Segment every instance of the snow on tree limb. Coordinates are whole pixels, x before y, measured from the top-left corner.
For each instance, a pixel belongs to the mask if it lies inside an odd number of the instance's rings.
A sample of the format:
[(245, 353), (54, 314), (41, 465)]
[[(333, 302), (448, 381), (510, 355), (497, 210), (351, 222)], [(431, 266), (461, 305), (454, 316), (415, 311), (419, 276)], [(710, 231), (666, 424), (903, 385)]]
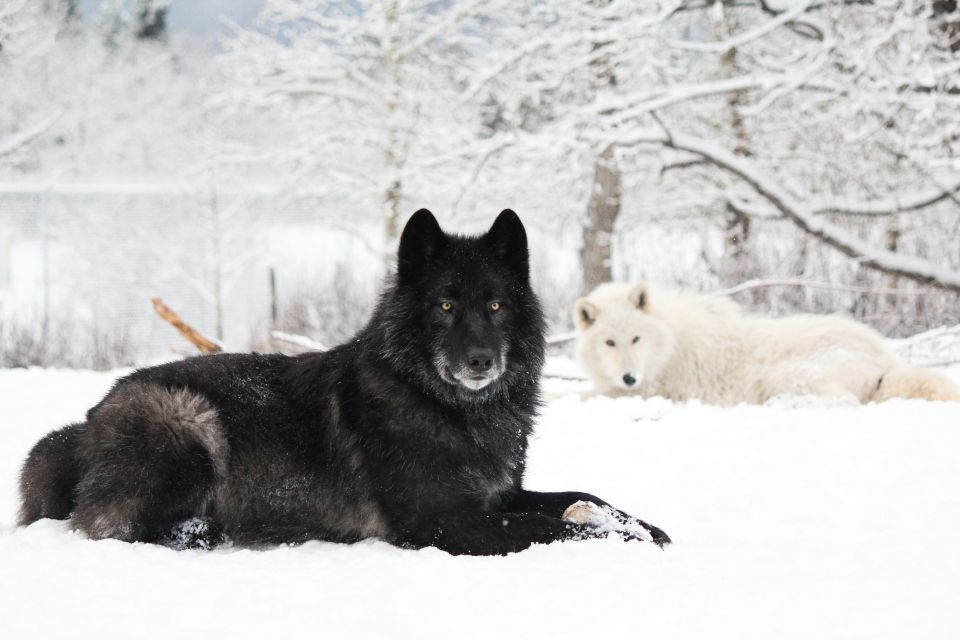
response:
[(486, 71), (483, 75), (467, 87), (461, 98), (464, 103), (468, 103), (474, 100), (487, 85), (499, 77), (509, 68), (516, 64), (525, 57), (540, 49), (547, 48), (550, 43), (546, 38), (538, 38), (530, 41), (518, 48), (509, 55), (504, 57), (495, 67)]
[(464, 18), (476, 12), (478, 8), (485, 4), (487, 0), (475, 0), (471, 2), (463, 3), (459, 6), (455, 6), (455, 10), (451, 12), (422, 33), (412, 42), (397, 52), (397, 57), (401, 59), (406, 58), (426, 46), (434, 39), (449, 32)]
[(50, 129), (53, 125), (61, 116), (62, 112), (56, 112), (4, 140), (0, 141), (0, 158), (14, 152), (40, 136)]
[(880, 199), (857, 202), (823, 201), (815, 201), (811, 208), (815, 214), (837, 214), (855, 216), (882, 216), (922, 209), (935, 204), (949, 198), (960, 190), (960, 179), (956, 179), (943, 188), (936, 188), (911, 194), (895, 195)]
[(902, 276), (915, 281), (955, 292), (960, 292), (960, 273), (942, 267), (922, 258), (898, 254), (871, 245), (817, 215), (798, 201), (777, 183), (749, 161), (707, 141), (667, 131), (648, 130), (619, 141), (622, 145), (656, 143), (672, 148), (696, 154), (748, 183), (800, 229), (858, 262), (862, 266), (889, 274)]
[(618, 120), (624, 120), (642, 115), (654, 110), (689, 100), (707, 96), (749, 89), (770, 89), (787, 80), (783, 74), (769, 74), (757, 75), (751, 74), (745, 76), (671, 87), (668, 91), (650, 93), (637, 97), (628, 96), (614, 104), (605, 104), (595, 109), (601, 115), (616, 114)]
[(670, 44), (678, 48), (694, 51), (722, 54), (762, 37), (777, 28), (790, 22), (805, 12), (814, 4), (814, 0), (801, 0), (793, 7), (753, 29), (740, 34), (723, 42), (704, 43), (674, 40)]
[(711, 295), (720, 296), (731, 296), (742, 292), (771, 287), (793, 287), (862, 293), (877, 295), (923, 295), (926, 291), (850, 285), (814, 281), (802, 278), (763, 278), (749, 280), (730, 287), (711, 292)]
[[(815, 214), (856, 217), (882, 217), (921, 210), (948, 199), (956, 198), (960, 190), (960, 177), (943, 186), (905, 194), (893, 194), (880, 198), (863, 200), (824, 198), (812, 198), (808, 208)], [(727, 201), (737, 210), (752, 216), (765, 218), (780, 217), (780, 214), (767, 207), (761, 208), (754, 203), (745, 202), (732, 190), (726, 193)]]
[(960, 326), (940, 327), (902, 339), (890, 341), (890, 345), (906, 360), (913, 366), (934, 367), (952, 365), (960, 362)]

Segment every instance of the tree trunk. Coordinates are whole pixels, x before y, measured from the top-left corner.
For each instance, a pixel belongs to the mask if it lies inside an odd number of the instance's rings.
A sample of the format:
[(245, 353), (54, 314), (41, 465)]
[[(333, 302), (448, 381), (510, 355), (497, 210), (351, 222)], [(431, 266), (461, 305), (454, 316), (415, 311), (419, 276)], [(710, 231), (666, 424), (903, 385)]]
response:
[(216, 340), (224, 341), (224, 310), (222, 284), (223, 278), (223, 230), (221, 224), (219, 203), (216, 184), (213, 179), (211, 183), (210, 206), (210, 219), (211, 227), (210, 231), (211, 253), (211, 286), (214, 309), (215, 331)]
[(933, 18), (937, 21), (939, 29), (947, 39), (947, 45), (951, 52), (955, 52), (960, 51), (960, 13), (957, 12), (958, 4), (957, 0), (934, 0), (931, 6)]
[[(898, 218), (894, 215), (887, 225), (884, 246), (887, 251), (894, 254), (899, 251), (901, 232)], [(900, 307), (904, 302), (901, 298), (892, 293), (880, 298), (880, 311), (887, 319), (900, 319), (903, 314), (899, 313)], [(886, 274), (884, 286), (891, 291), (900, 289), (900, 278), (895, 274)], [(900, 330), (899, 326), (883, 327), (889, 332)]]
[[(754, 263), (750, 245), (750, 218), (729, 205), (727, 209), (728, 216), (724, 230), (724, 254), (720, 262), (719, 275), (724, 285), (729, 286), (759, 277), (759, 271)], [(749, 138), (742, 112), (743, 103), (746, 92), (739, 90), (730, 92), (726, 97), (726, 109), (730, 124), (730, 128), (735, 140), (733, 151), (738, 156), (750, 157), (754, 156), (749, 147)], [(737, 32), (740, 26), (734, 14), (726, 9), (731, 3), (725, 0), (723, 13), (714, 22), (714, 32), (717, 40), (722, 41), (730, 38), (731, 34)], [(738, 48), (732, 47), (720, 57), (719, 64), (723, 77), (735, 77), (745, 73), (738, 59)], [(753, 291), (751, 297), (753, 302), (759, 302), (758, 296), (765, 297), (770, 293), (766, 291)], [(769, 298), (763, 301), (769, 303)]]
[(393, 268), (397, 242), (399, 238), (403, 195), (403, 185), (401, 174), (405, 158), (400, 119), (400, 92), (402, 78), (398, 54), (401, 44), (398, 34), (399, 4), (395, 0), (388, 3), (385, 8), (385, 45), (384, 58), (387, 82), (386, 93), (386, 111), (385, 115), (386, 135), (384, 158), (387, 179), (383, 194), (385, 208), (384, 231), (384, 267), (387, 273)]
[(583, 239), (581, 251), (581, 262), (583, 269), (582, 293), (587, 293), (600, 284), (612, 280), (612, 241), (615, 224), (621, 209), (621, 173), (615, 157), (614, 146), (610, 145), (604, 149), (596, 160), (593, 184), (587, 208), (587, 220), (583, 230)]
[(167, 28), (166, 18), (169, 7), (169, 0), (139, 0), (136, 9), (136, 37), (143, 40), (160, 40), (166, 38)]

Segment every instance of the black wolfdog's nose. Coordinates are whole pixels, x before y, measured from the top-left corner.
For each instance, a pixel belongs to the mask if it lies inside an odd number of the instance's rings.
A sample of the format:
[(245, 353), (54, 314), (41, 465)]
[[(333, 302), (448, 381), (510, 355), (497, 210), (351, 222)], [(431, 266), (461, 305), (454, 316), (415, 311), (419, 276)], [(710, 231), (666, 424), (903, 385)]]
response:
[(628, 373), (623, 376), (623, 380), (624, 382), (627, 386), (631, 386), (636, 383), (636, 379), (630, 374)]
[(493, 355), (488, 352), (482, 351), (471, 351), (467, 353), (468, 359), (468, 366), (471, 371), (478, 373), (484, 373), (490, 370), (493, 366)]

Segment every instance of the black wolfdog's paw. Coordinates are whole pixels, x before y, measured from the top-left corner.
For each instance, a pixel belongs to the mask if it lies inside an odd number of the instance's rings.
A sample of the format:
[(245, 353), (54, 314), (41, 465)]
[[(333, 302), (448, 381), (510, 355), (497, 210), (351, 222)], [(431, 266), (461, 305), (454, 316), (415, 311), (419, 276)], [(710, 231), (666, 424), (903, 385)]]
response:
[(634, 526), (639, 526), (646, 530), (650, 536), (650, 541), (662, 548), (667, 545), (673, 543), (670, 538), (662, 529), (638, 519), (627, 516), (631, 521)]
[(170, 529), (162, 534), (157, 542), (177, 550), (209, 550), (223, 543), (225, 539), (221, 530), (211, 519), (196, 517), (177, 523)]
[(625, 540), (633, 540), (653, 542), (662, 548), (667, 544), (671, 543), (669, 536), (661, 529), (631, 516), (608, 505), (600, 506), (588, 501), (578, 501), (567, 508), (562, 517), (566, 521), (584, 526), (603, 534), (595, 537), (602, 537), (610, 533), (615, 533)]

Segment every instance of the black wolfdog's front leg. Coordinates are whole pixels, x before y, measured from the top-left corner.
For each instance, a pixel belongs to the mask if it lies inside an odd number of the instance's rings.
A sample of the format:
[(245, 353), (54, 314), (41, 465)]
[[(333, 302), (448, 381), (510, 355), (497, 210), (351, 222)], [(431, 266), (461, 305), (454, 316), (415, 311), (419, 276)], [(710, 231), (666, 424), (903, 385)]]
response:
[(564, 540), (576, 540), (603, 537), (608, 533), (592, 527), (564, 521), (560, 518), (533, 512), (523, 513), (458, 512), (440, 516), (423, 526), (414, 526), (401, 535), (398, 541), (401, 546), (412, 548), (434, 546), (455, 555), (501, 555), (521, 551), (536, 543), (544, 544)]
[(569, 508), (577, 502), (590, 502), (606, 510), (609, 515), (621, 525), (628, 527), (639, 527), (649, 533), (653, 542), (661, 547), (671, 542), (669, 536), (662, 530), (613, 507), (599, 498), (590, 494), (579, 492), (536, 492), (519, 489), (503, 507), (504, 511), (515, 512), (533, 512), (556, 518), (562, 518)]
[[(545, 544), (557, 541), (602, 538), (613, 533), (629, 540), (650, 540), (662, 547), (671, 539), (661, 530), (612, 507), (607, 503), (593, 495), (577, 492), (543, 493), (520, 490), (507, 501), (500, 512), (461, 512), (444, 514), (407, 529), (396, 541), (402, 546), (416, 548), (434, 546), (455, 555), (501, 555), (521, 551), (536, 543)], [(602, 515), (614, 525), (572, 522), (562, 518), (569, 507), (580, 502), (590, 502), (603, 510)]]

